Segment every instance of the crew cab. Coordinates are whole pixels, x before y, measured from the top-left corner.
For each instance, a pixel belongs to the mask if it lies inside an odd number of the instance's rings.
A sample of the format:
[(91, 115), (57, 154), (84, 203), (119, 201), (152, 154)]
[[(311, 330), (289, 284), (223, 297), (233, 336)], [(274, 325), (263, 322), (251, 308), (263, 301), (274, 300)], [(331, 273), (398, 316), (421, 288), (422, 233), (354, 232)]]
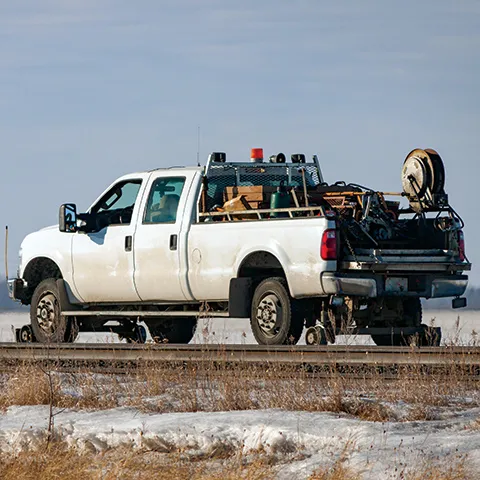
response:
[[(385, 193), (342, 182), (325, 184), (317, 156), (308, 162), (303, 154), (293, 154), (289, 163), (282, 153), (265, 162), (256, 149), (250, 162), (227, 162), (225, 153), (211, 153), (205, 167), (165, 168), (125, 175), (114, 181), (93, 203), (86, 213), (77, 213), (75, 203), (60, 206), (59, 224), (28, 235), (21, 244), (18, 277), (9, 281), (10, 297), (30, 306), (31, 323), (19, 332), (20, 341), (61, 342), (74, 341), (79, 331), (113, 331), (130, 341), (145, 341), (145, 332), (139, 323), (144, 322), (156, 342), (187, 343), (192, 339), (199, 316), (250, 318), (253, 334), (260, 344), (296, 343), (307, 326), (307, 344), (334, 342), (339, 333), (369, 334), (378, 345), (409, 343), (414, 338), (424, 344), (432, 333), (422, 324), (420, 298), (454, 297), (453, 307), (465, 306), (464, 294), (471, 265), (466, 258), (461, 219), (451, 207), (433, 174), (420, 176), (406, 160), (403, 176), (405, 192)], [(400, 205), (406, 198), (410, 202), (405, 209)], [(433, 343), (439, 343), (438, 330)]]

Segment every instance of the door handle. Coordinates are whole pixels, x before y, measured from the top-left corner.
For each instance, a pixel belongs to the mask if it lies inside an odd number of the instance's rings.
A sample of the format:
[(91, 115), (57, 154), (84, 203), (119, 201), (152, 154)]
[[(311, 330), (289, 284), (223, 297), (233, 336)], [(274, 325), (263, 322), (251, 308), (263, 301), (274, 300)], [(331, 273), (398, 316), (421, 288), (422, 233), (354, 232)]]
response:
[(131, 237), (130, 235), (125, 237), (125, 251), (128, 252), (132, 251), (132, 235)]
[(170, 250), (177, 250), (178, 238), (177, 234), (174, 234), (170, 235)]

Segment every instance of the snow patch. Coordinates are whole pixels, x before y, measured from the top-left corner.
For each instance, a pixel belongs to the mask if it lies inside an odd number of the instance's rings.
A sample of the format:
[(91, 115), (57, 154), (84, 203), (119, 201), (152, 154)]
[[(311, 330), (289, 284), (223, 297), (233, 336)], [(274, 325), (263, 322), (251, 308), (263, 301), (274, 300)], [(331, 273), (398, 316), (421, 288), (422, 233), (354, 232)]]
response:
[[(290, 412), (279, 410), (148, 414), (127, 407), (100, 411), (60, 411), (55, 417), (55, 432), (70, 446), (84, 451), (99, 452), (121, 446), (154, 450), (165, 453), (181, 451), (188, 455), (209, 456), (220, 450), (247, 453), (258, 451), (273, 455), (283, 464), (278, 478), (302, 478), (319, 466), (335, 460), (346, 449), (351, 465), (364, 473), (365, 478), (393, 478), (394, 472), (406, 465), (416, 465), (421, 458), (440, 458), (449, 454), (468, 454), (469, 463), (480, 469), (480, 429), (471, 427), (480, 415), (480, 409), (471, 409), (440, 420), (428, 422), (377, 423), (364, 421), (344, 415), (328, 413)], [(48, 406), (10, 407), (0, 418), (0, 452), (13, 452), (38, 446), (45, 441), (48, 418)]]

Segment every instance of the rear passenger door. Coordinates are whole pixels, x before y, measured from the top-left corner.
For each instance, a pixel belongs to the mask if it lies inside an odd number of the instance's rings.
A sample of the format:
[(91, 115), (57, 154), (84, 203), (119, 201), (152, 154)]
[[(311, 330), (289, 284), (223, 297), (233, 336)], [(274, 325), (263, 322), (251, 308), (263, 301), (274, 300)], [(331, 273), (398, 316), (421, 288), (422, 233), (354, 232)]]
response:
[(168, 170), (153, 173), (150, 179), (142, 204), (134, 239), (134, 251), (135, 265), (134, 280), (139, 297), (144, 301), (182, 301), (191, 299), (187, 282), (186, 243), (191, 212), (187, 201), (192, 182), (197, 172), (187, 170), (174, 174)]

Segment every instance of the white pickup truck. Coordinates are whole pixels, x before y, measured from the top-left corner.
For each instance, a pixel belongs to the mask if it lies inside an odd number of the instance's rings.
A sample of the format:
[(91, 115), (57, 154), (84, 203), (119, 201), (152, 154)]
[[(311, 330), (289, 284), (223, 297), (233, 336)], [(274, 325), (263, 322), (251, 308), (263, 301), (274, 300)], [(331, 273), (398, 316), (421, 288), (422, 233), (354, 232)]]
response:
[[(187, 343), (192, 339), (199, 316), (250, 318), (253, 333), (259, 344), (297, 343), (305, 326), (309, 345), (335, 342), (335, 335), (343, 333), (369, 334), (378, 345), (401, 345), (416, 340), (425, 344), (433, 332), (422, 324), (420, 298), (454, 297), (453, 307), (465, 306), (463, 295), (469, 278), (463, 273), (472, 267), (465, 256), (461, 219), (449, 205), (445, 195), (438, 154), (432, 150), (415, 150), (406, 160), (402, 171), (403, 193), (384, 193), (341, 182), (331, 185), (325, 184), (317, 157), (307, 163), (304, 155), (296, 154), (289, 163), (281, 153), (264, 162), (258, 157), (249, 162), (227, 162), (224, 153), (211, 153), (206, 167), (166, 168), (122, 176), (106, 189), (85, 214), (77, 214), (75, 204), (61, 205), (59, 224), (28, 235), (21, 245), (18, 276), (8, 282), (11, 297), (31, 307), (31, 324), (20, 329), (19, 341), (61, 342), (74, 341), (79, 331), (113, 331), (129, 341), (145, 341), (145, 330), (138, 322), (145, 322), (155, 342)], [(430, 343), (439, 344), (438, 330), (434, 336)], [(402, 199), (408, 199), (407, 208), (400, 208)], [(393, 194), (395, 201), (385, 199)]]

